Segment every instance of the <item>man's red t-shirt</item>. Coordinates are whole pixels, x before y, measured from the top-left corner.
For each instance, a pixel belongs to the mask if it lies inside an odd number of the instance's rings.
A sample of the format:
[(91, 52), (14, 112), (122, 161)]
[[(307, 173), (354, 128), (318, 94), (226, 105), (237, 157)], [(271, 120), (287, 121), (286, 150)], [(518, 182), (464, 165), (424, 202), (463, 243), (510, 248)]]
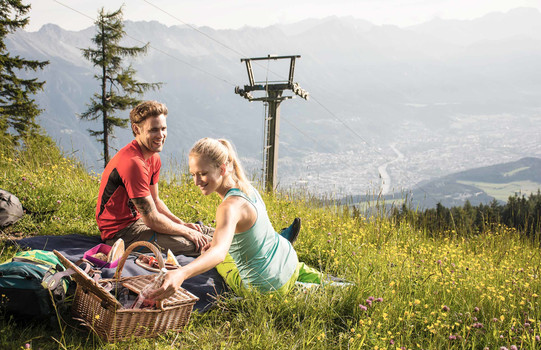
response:
[(158, 153), (154, 153), (149, 159), (145, 161), (140, 147), (135, 139), (129, 144), (121, 149), (109, 162), (102, 175), (96, 210), (96, 220), (101, 233), (102, 240), (111, 239), (120, 230), (137, 220), (141, 216), (130, 199), (150, 196), (150, 186), (158, 183), (161, 161)]

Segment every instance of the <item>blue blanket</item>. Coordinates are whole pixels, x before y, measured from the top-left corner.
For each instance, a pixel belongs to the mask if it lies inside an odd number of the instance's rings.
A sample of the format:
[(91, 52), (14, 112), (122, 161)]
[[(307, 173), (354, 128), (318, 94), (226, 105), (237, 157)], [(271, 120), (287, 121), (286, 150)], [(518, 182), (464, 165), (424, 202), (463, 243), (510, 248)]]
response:
[[(61, 236), (36, 236), (22, 239), (16, 242), (22, 248), (48, 250), (49, 251), (56, 250), (63, 254), (70, 261), (75, 262), (83, 257), (84, 253), (102, 242), (99, 236), (88, 236), (73, 234)], [(195, 305), (195, 309), (201, 312), (207, 311), (215, 300), (216, 296), (221, 294), (228, 290), (226, 285), (221, 276), (217, 272), (215, 268), (207, 272), (184, 281), (182, 287), (184, 288), (199, 298)], [(128, 258), (122, 271), (122, 277), (144, 275), (153, 273), (135, 264), (136, 255), (130, 255)], [(117, 268), (102, 268), (102, 278), (112, 278)], [(180, 254), (177, 259), (182, 267), (195, 259), (192, 257), (188, 257)]]

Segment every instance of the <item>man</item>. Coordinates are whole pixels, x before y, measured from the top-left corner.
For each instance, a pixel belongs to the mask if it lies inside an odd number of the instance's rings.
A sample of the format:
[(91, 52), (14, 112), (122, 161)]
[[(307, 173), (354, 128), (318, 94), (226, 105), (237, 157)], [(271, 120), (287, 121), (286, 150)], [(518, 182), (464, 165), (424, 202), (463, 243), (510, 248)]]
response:
[(131, 126), (135, 139), (119, 151), (109, 162), (102, 175), (96, 211), (96, 217), (102, 240), (111, 245), (121, 237), (127, 246), (135, 241), (150, 241), (163, 250), (170, 249), (174, 254), (199, 255), (202, 248), (212, 239), (213, 228), (184, 222), (173, 214), (159, 197), (158, 183), (161, 164), (159, 153), (163, 148), (167, 133), (166, 119), (168, 111), (164, 104), (154, 101), (146, 101), (135, 107), (130, 113)]

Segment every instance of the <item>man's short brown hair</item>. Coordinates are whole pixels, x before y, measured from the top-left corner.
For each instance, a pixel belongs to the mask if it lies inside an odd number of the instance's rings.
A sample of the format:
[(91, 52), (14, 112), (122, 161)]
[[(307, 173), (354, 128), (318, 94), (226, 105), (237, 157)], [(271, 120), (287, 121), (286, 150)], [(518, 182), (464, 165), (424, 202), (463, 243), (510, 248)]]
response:
[[(146, 120), (147, 118), (160, 116), (162, 114), (167, 117), (168, 110), (165, 104), (155, 101), (144, 101), (138, 105), (130, 111), (130, 120), (132, 124), (138, 124)], [(135, 132), (132, 131), (135, 137)]]

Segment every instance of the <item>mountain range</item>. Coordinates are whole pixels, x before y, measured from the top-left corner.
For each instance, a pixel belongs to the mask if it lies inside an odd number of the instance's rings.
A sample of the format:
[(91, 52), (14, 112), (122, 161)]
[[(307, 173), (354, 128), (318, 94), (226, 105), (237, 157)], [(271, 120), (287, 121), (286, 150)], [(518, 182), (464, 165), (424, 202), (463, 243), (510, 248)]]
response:
[[(353, 17), (330, 17), (262, 28), (245, 27), (237, 30), (216, 30), (209, 27), (166, 26), (157, 22), (125, 22), (126, 39), (124, 45), (151, 44), (148, 54), (131, 61), (141, 81), (165, 83), (161, 91), (146, 94), (144, 99), (157, 99), (167, 104), (169, 133), (163, 156), (167, 165), (174, 171), (175, 164), (184, 164), (188, 149), (200, 136), (225, 137), (233, 141), (246, 166), (256, 180), (260, 175), (266, 107), (260, 102), (250, 103), (234, 93), (234, 87), (248, 84), (246, 69), (240, 59), (270, 55), (302, 55), (297, 61), (294, 80), (310, 93), (311, 100), (293, 99), (281, 103), (279, 187), (300, 190), (307, 189), (317, 194), (356, 195), (378, 190), (381, 185), (381, 166), (385, 165), (388, 185), (394, 193), (413, 187), (418, 183), (473, 168), (515, 161), (525, 157), (540, 157), (541, 103), (538, 97), (541, 92), (541, 12), (531, 8), (518, 8), (505, 13), (492, 13), (476, 19), (464, 21), (438, 19), (411, 27), (381, 26)], [(97, 125), (76, 118), (99, 88), (94, 76), (98, 70), (82, 57), (80, 49), (90, 47), (95, 28), (78, 31), (68, 31), (49, 23), (36, 32), (19, 31), (7, 38), (8, 51), (26, 58), (51, 61), (38, 77), (47, 82), (44, 91), (35, 97), (43, 111), (38, 121), (64, 150), (78, 158), (91, 170), (101, 172), (101, 146), (86, 132)], [(273, 60), (253, 66), (256, 81), (274, 81), (287, 79), (287, 65)], [(131, 140), (131, 131), (117, 130), (113, 146), (118, 149)], [(128, 110), (120, 113), (127, 118)]]

